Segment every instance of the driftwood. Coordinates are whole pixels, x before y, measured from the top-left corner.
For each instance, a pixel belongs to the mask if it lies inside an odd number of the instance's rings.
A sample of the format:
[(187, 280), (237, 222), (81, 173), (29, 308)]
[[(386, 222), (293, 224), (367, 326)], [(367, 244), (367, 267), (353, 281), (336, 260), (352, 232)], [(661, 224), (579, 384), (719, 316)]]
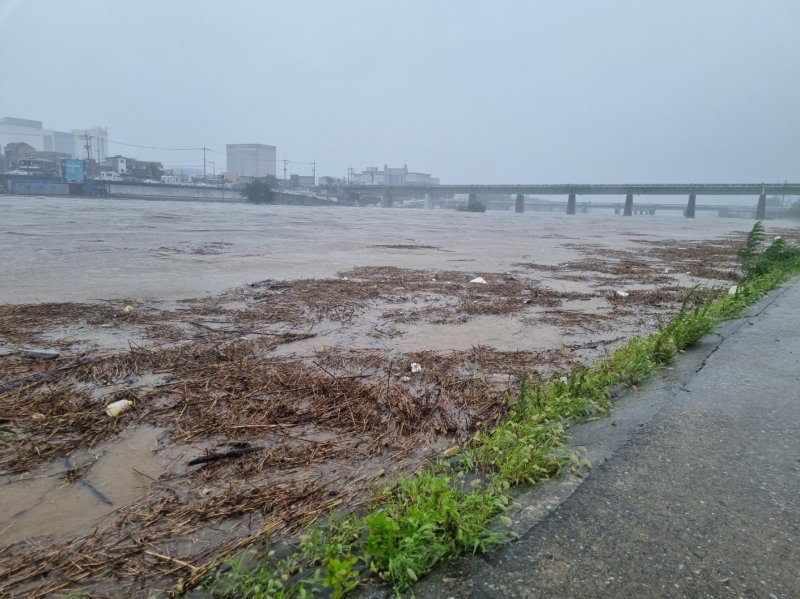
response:
[(81, 357), (73, 362), (55, 369), (26, 377), (0, 385), (0, 393), (4, 393), (8, 391), (34, 383), (46, 381), (54, 378), (60, 375), (66, 370), (87, 364), (98, 360), (98, 358), (86, 357)]
[(188, 462), (189, 466), (213, 462), (224, 459), (237, 457), (249, 453), (264, 449), (261, 447), (242, 447), (223, 452), (218, 452), (195, 458)]

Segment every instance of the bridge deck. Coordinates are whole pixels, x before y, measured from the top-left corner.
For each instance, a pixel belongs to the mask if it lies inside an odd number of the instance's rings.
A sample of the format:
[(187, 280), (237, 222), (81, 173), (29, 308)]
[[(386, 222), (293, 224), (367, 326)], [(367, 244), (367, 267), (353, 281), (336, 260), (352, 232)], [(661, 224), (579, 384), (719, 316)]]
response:
[(800, 183), (707, 184), (547, 184), (513, 185), (342, 185), (341, 189), (353, 192), (370, 193), (397, 192), (401, 193), (418, 192), (440, 196), (457, 193), (494, 194), (567, 195), (571, 194), (582, 195), (719, 195), (759, 195), (763, 193), (771, 195), (800, 195)]

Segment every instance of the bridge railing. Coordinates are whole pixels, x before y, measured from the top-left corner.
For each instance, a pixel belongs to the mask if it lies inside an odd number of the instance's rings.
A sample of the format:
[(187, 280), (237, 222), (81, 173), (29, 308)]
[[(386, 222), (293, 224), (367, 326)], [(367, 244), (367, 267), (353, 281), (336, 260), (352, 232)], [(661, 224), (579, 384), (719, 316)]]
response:
[[(384, 206), (392, 206), (394, 197), (413, 195), (424, 195), (426, 207), (433, 208), (435, 197), (451, 197), (456, 194), (466, 194), (470, 199), (477, 198), (478, 194), (506, 194), (515, 196), (515, 212), (524, 213), (525, 195), (566, 195), (566, 214), (576, 214), (577, 196), (594, 195), (625, 195), (622, 211), (623, 216), (632, 216), (635, 210), (633, 200), (634, 196), (683, 195), (689, 196), (683, 213), (688, 218), (694, 218), (698, 209), (697, 195), (732, 196), (757, 196), (758, 200), (755, 206), (755, 218), (762, 221), (766, 215), (766, 195), (800, 195), (800, 183), (690, 184), (542, 184), (520, 185), (343, 185), (337, 189), (346, 196), (371, 195), (381, 195)], [(638, 205), (637, 210), (651, 211), (653, 206)]]

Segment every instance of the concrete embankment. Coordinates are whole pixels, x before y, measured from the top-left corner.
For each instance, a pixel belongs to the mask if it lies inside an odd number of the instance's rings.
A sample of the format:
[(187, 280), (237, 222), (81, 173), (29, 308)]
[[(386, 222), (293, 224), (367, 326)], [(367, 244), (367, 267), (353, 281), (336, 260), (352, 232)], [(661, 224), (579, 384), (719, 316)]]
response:
[(154, 199), (178, 201), (241, 202), (245, 200), (240, 191), (222, 187), (139, 184), (135, 184), (119, 182), (108, 182), (109, 194), (113, 197), (126, 197), (140, 199)]

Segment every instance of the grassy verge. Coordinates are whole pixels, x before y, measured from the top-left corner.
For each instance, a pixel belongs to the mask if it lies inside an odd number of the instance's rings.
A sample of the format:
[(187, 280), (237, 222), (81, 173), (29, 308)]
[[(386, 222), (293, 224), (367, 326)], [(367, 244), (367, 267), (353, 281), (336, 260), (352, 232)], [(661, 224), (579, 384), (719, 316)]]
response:
[(247, 568), (241, 559), (228, 560), (203, 581), (221, 597), (311, 597), (323, 594), (337, 598), (356, 588), (362, 581), (371, 578), (390, 582), (399, 594), (440, 561), (468, 552), (479, 552), (510, 539), (502, 530), (514, 485), (531, 484), (552, 476), (571, 464), (580, 465), (580, 457), (567, 446), (569, 424), (610, 411), (612, 393), (621, 386), (633, 386), (673, 361), (676, 354), (710, 333), (719, 322), (740, 315), (746, 307), (800, 271), (800, 249), (778, 238), (765, 248), (763, 227), (757, 222), (740, 252), (743, 276), (738, 286), (707, 301), (704, 295), (689, 293), (679, 313), (652, 335), (633, 339), (595, 364), (547, 381), (525, 379), (506, 420), (493, 430), (481, 433), (453, 460), (437, 462), (420, 474), (400, 479), (376, 491), (367, 513), (333, 517), (307, 531), (294, 551), (281, 558), (271, 552)]

